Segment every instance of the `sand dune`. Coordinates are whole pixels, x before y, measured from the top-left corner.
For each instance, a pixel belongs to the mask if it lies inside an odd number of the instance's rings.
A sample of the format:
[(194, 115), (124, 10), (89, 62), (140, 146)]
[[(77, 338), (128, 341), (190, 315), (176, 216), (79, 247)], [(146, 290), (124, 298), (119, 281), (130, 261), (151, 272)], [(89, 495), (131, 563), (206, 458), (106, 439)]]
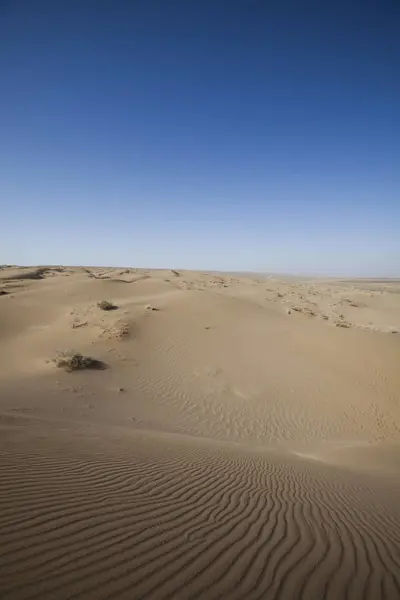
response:
[[(243, 275), (160, 270), (68, 267), (0, 268), (0, 402), (0, 598), (9, 599), (97, 598), (102, 599), (234, 599), (349, 598), (394, 599), (400, 596), (400, 283), (395, 281), (311, 281)], [(58, 351), (73, 349), (106, 365), (107, 369), (66, 372), (53, 362)], [(109, 299), (117, 308), (105, 312), (97, 304)]]

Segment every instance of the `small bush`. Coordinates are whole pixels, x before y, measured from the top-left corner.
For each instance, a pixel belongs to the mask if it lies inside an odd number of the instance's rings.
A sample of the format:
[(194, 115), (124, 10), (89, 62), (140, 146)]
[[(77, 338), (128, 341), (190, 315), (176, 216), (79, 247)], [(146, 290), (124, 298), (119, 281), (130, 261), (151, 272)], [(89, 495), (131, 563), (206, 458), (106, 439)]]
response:
[(80, 353), (72, 350), (68, 351), (59, 352), (54, 360), (55, 363), (58, 368), (64, 368), (67, 372), (71, 372), (76, 370), (89, 369), (105, 369), (105, 364), (101, 361), (97, 360), (90, 357), (84, 356)]
[(336, 322), (336, 327), (343, 328), (351, 328), (351, 324), (349, 322), (342, 320)]
[(99, 301), (98, 306), (99, 308), (105, 311), (108, 311), (117, 309), (118, 307), (111, 302), (107, 301), (108, 300), (104, 300), (100, 302)]

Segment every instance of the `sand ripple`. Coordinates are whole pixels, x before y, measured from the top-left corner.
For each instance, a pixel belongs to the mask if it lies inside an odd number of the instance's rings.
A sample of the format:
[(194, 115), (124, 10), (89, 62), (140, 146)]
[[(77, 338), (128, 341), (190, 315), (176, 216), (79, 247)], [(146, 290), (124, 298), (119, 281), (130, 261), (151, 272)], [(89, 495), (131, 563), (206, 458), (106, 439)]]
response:
[(218, 446), (194, 443), (189, 446), (161, 439), (149, 442), (144, 435), (133, 443), (110, 441), (104, 451), (93, 441), (75, 440), (73, 457), (61, 441), (52, 440), (52, 454), (48, 453), (47, 440), (36, 439), (27, 450), (10, 443), (1, 458), (0, 537), (0, 587), (2, 599), (41, 600), (60, 598), (139, 599), (164, 600), (176, 598), (194, 599), (331, 598), (390, 599), (400, 597), (400, 516), (396, 503), (400, 488), (392, 481), (385, 481), (385, 495), (371, 478), (317, 465), (296, 459), (286, 459), (275, 454), (251, 454)]

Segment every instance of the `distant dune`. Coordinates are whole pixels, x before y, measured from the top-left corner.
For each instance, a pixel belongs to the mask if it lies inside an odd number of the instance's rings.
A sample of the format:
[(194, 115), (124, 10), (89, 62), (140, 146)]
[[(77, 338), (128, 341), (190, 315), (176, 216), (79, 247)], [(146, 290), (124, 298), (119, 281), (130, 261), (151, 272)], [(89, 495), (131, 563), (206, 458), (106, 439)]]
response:
[(400, 280), (311, 280), (257, 275), (127, 268), (2, 266), (0, 272), (0, 600), (108, 599), (187, 600), (400, 599)]

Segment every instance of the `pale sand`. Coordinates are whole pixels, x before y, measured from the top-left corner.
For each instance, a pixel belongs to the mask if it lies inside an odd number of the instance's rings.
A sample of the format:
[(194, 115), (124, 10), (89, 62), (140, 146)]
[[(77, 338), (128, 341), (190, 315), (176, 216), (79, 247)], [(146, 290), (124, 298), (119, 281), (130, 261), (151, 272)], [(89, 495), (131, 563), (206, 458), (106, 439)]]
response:
[[(52, 600), (60, 598), (150, 600), (363, 599), (400, 599), (400, 283), (396, 281), (310, 281), (227, 274), (95, 268), (14, 268), (0, 268), (0, 599)], [(51, 362), (57, 351), (71, 348), (104, 362), (108, 369), (66, 373)], [(119, 307), (104, 313), (96, 304), (106, 298)]]

